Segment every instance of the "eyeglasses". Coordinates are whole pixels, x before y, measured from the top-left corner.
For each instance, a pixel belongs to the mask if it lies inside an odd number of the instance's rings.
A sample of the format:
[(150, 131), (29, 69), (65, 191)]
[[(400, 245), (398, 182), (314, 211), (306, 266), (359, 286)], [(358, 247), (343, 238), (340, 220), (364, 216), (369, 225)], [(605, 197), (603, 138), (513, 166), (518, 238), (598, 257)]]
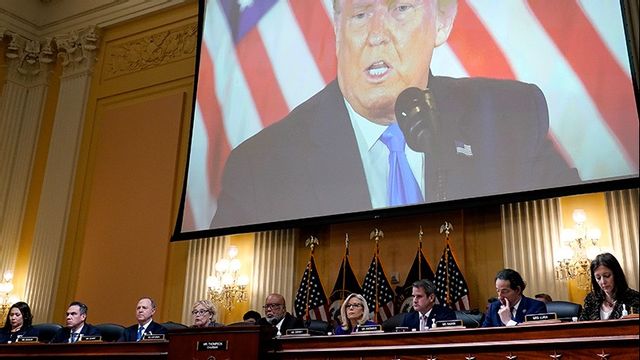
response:
[(363, 305), (361, 304), (348, 304), (344, 306), (346, 307), (344, 308), (349, 309), (363, 307)]
[(284, 305), (282, 304), (265, 304), (263, 307), (263, 309), (277, 309)]
[(206, 314), (210, 312), (207, 310), (194, 310), (190, 313), (194, 316), (201, 315), (199, 316)]

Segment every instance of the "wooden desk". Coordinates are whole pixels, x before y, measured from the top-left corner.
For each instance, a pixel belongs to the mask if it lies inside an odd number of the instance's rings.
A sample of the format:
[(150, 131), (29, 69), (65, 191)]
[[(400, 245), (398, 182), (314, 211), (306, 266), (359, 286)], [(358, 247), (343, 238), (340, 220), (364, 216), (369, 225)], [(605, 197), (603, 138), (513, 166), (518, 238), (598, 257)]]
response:
[(33, 358), (42, 359), (97, 359), (106, 360), (125, 359), (158, 360), (167, 360), (168, 356), (168, 341), (158, 341), (150, 342), (145, 341), (137, 343), (121, 343), (93, 342), (69, 344), (47, 344), (33, 343), (0, 345), (0, 359), (29, 359)]
[[(612, 360), (640, 358), (640, 319), (631, 319), (591, 322), (525, 325), (507, 328), (459, 329), (404, 333), (389, 333), (343, 336), (328, 336), (269, 339), (268, 327), (246, 326), (197, 329), (170, 330), (170, 341), (131, 343), (26, 344), (0, 345), (0, 359), (141, 359), (145, 360), (222, 359), (242, 360), (259, 359), (327, 359), (406, 360), (413, 359), (448, 360), (452, 359), (463, 360), (503, 359), (512, 360), (541, 359), (581, 359)], [(227, 349), (202, 348), (217, 343), (226, 343)]]
[(523, 325), (512, 327), (468, 329), (440, 330), (425, 332), (369, 334), (365, 335), (283, 338), (277, 339), (276, 350), (271, 353), (275, 359), (356, 359), (379, 360), (431, 359), (446, 360), (450, 359), (465, 360), (500, 359), (516, 360), (533, 359), (607, 359), (611, 360), (626, 359), (638, 360), (640, 354), (639, 347), (640, 320), (631, 319), (591, 322)]
[(263, 326), (224, 326), (226, 327), (177, 329), (170, 331), (169, 360), (221, 360), (225, 359), (238, 360), (257, 360), (265, 358), (267, 350), (271, 348), (273, 331), (271, 327)]

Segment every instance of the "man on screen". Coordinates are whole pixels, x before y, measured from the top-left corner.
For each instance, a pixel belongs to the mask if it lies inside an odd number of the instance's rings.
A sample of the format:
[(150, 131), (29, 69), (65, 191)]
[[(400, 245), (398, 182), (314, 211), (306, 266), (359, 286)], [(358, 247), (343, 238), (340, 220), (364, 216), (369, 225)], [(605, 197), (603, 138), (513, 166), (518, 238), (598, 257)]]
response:
[[(337, 0), (333, 4), (338, 68), (337, 78), (279, 122), (265, 129), (233, 150), (226, 165), (217, 211), (212, 222), (213, 228), (360, 211), (384, 207), (406, 205), (564, 185), (579, 181), (576, 170), (569, 168), (548, 139), (548, 113), (544, 96), (537, 86), (514, 81), (482, 79), (457, 79), (433, 76), (429, 69), (434, 48), (447, 41), (458, 8), (455, 0), (407, 0), (403, 1), (371, 0)], [(404, 144), (403, 134), (396, 125), (395, 104), (401, 91), (411, 87), (431, 90), (438, 110), (439, 131), (434, 136), (443, 144), (430, 154), (422, 150), (415, 151)], [(436, 195), (435, 184), (445, 196)], [(439, 162), (437, 169), (433, 164), (436, 157)]]

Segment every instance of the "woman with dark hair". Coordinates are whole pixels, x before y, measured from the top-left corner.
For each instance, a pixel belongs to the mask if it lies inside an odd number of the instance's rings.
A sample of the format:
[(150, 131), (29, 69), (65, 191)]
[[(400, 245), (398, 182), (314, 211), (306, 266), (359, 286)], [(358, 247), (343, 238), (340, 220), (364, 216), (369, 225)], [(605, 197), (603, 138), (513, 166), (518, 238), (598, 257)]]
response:
[(17, 302), (11, 306), (7, 315), (4, 327), (0, 331), (0, 344), (13, 343), (20, 337), (38, 337), (38, 331), (32, 327), (32, 316), (31, 311), (27, 303), (23, 302)]
[(617, 319), (623, 316), (623, 310), (628, 313), (637, 312), (639, 307), (640, 295), (637, 291), (629, 288), (625, 275), (617, 259), (611, 253), (599, 254), (591, 263), (590, 268), (591, 275), (592, 291), (585, 297), (583, 310), (580, 316), (579, 320), (598, 320)]

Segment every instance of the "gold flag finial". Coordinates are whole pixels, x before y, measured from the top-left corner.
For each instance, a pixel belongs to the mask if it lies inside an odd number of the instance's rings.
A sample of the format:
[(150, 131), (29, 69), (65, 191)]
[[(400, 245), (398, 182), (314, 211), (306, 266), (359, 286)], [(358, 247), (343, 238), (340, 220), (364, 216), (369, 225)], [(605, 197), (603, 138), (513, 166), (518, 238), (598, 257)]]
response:
[(312, 254), (313, 252), (315, 247), (319, 245), (319, 243), (318, 238), (312, 235), (306, 239), (305, 244), (306, 247), (310, 247)]
[(384, 234), (383, 231), (382, 231), (377, 228), (373, 228), (375, 229), (371, 231), (370, 235), (370, 239), (374, 239), (377, 242), (383, 238), (384, 238)]
[(446, 221), (445, 221), (443, 225), (441, 225), (440, 229), (440, 233), (445, 233), (446, 237), (448, 237), (453, 228), (452, 224)]

